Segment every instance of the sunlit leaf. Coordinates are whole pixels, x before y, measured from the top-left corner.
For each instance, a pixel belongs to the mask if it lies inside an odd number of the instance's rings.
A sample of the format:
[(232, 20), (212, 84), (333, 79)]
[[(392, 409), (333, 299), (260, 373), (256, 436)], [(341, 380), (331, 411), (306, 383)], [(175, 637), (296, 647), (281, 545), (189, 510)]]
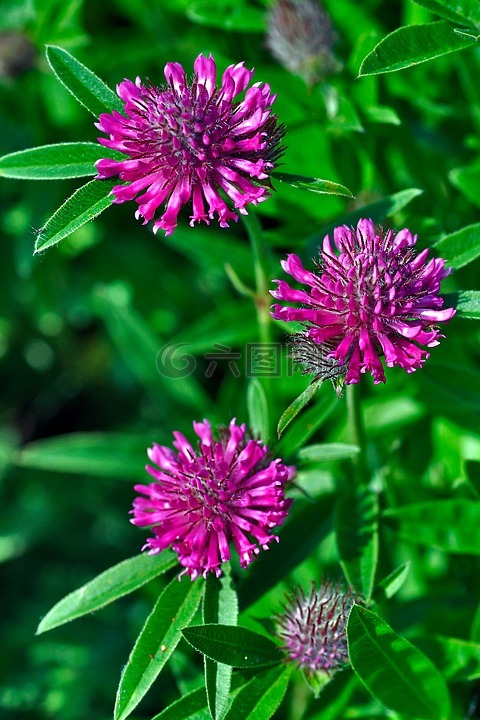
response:
[(480, 223), (467, 226), (453, 233), (442, 238), (433, 245), (435, 256), (440, 257), (446, 260), (447, 264), (455, 269), (459, 269), (473, 261), (480, 256)]
[(289, 680), (294, 666), (290, 665), (279, 665), (259, 673), (240, 691), (233, 701), (226, 715), (224, 720), (269, 720), (280, 705), (286, 692)]
[(298, 414), (313, 397), (322, 383), (322, 379), (317, 379), (310, 384), (290, 405), (283, 413), (278, 423), (277, 430), (278, 437), (280, 438), (288, 426), (295, 418)]
[(413, 25), (399, 28), (384, 38), (362, 62), (359, 72), (360, 76), (370, 75), (400, 70), (452, 52), (473, 46), (476, 42), (471, 38), (455, 33), (452, 25), (444, 20), (432, 23)]
[(61, 241), (88, 222), (92, 220), (105, 210), (112, 204), (113, 198), (111, 191), (116, 183), (109, 180), (101, 181), (93, 180), (74, 192), (65, 202), (50, 218), (38, 234), (35, 245), (35, 253), (41, 252)]
[[(238, 600), (228, 564), (224, 564), (222, 578), (217, 578), (211, 573), (206, 580), (206, 588), (203, 603), (203, 624), (213, 624), (236, 625), (238, 617)], [(204, 660), (205, 666), (205, 680), (208, 705), (211, 716), (214, 720), (218, 720), (226, 713), (231, 682), (232, 670), (231, 666), (212, 660), (205, 656)]]
[(349, 189), (342, 185), (331, 181), (292, 174), (273, 172), (272, 177), (295, 188), (304, 189), (313, 192), (321, 194), (339, 195), (353, 198), (354, 196)]
[(468, 319), (480, 319), (480, 291), (460, 291), (453, 293), (444, 295), (444, 307), (455, 307), (456, 311), (456, 317), (462, 317)]
[(75, 142), (73, 143), (62, 143), (38, 147), (9, 154), (0, 158), (0, 176), (11, 178), (35, 180), (50, 180), (74, 178), (92, 175), (97, 173), (94, 163), (98, 160), (105, 157), (114, 158), (118, 156), (114, 151), (103, 148), (98, 144), (86, 142)]
[(391, 710), (421, 720), (448, 720), (450, 711), (450, 700), (447, 687), (441, 675), (428, 658), (404, 638), (394, 632), (386, 622), (372, 612), (362, 607), (355, 605), (350, 613), (347, 626), (349, 657), (356, 674), (374, 697)]
[(360, 450), (358, 446), (344, 443), (324, 443), (307, 446), (298, 451), (298, 456), (301, 461), (306, 462), (326, 462), (353, 458), (357, 456)]
[(204, 583), (200, 577), (192, 583), (187, 577), (180, 582), (176, 576), (163, 591), (139, 635), (122, 674), (117, 693), (114, 715), (115, 720), (122, 720), (130, 715), (156, 679), (180, 640), (182, 630), (192, 619), (199, 605), (204, 589)]
[(122, 111), (123, 105), (120, 99), (101, 79), (64, 49), (53, 45), (47, 45), (46, 50), (47, 59), (53, 71), (59, 80), (76, 99), (97, 118), (103, 112), (109, 112), (113, 110)]
[(480, 679), (480, 644), (473, 642), (456, 638), (446, 637), (439, 635), (434, 636), (423, 636), (415, 638), (415, 642), (422, 650), (435, 664), (449, 682), (462, 682)]
[(279, 663), (281, 659), (278, 646), (265, 636), (242, 627), (220, 624), (205, 624), (207, 625), (191, 626), (184, 629), (183, 634), (186, 640), (196, 649), (211, 659), (238, 668), (246, 668), (261, 667)]
[(450, 0), (413, 0), (418, 4), (429, 9), (433, 12), (457, 25), (462, 25), (466, 24), (475, 26), (480, 30), (480, 7), (477, 0), (455, 0), (455, 4)]
[(77, 590), (71, 593), (61, 600), (44, 616), (37, 629), (37, 634), (45, 632), (77, 618), (93, 612), (123, 596), (132, 592), (159, 575), (174, 567), (177, 562), (177, 557), (171, 550), (166, 550), (155, 556), (143, 554), (124, 561), (110, 568)]
[(247, 394), (247, 403), (249, 422), (250, 427), (256, 437), (260, 438), (264, 442), (268, 442), (269, 438), (269, 411), (267, 399), (264, 389), (258, 378), (251, 378), (248, 385)]

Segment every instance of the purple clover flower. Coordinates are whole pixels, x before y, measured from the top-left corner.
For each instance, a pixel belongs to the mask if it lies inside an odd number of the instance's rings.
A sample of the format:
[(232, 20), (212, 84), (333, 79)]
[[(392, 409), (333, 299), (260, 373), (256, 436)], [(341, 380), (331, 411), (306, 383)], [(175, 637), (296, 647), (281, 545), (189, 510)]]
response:
[[(99, 138), (100, 144), (124, 153), (127, 157), (121, 160), (101, 159), (96, 164), (98, 180), (117, 176), (126, 183), (113, 187), (114, 202), (121, 203), (135, 198), (139, 205), (135, 217), (144, 219), (144, 224), (153, 219), (158, 208), (166, 202), (164, 214), (154, 222), (153, 230), (163, 229), (168, 236), (174, 232), (179, 212), (183, 205), (192, 200), (191, 227), (196, 221), (210, 223), (216, 212), (221, 227), (227, 227), (230, 220), (238, 220), (238, 215), (226, 205), (222, 193), (231, 200), (234, 208), (242, 214), (247, 214), (245, 206), (251, 203), (255, 205), (269, 197), (269, 175), (283, 151), (280, 143), (285, 131), (270, 110), (277, 96), (272, 95), (268, 84), (255, 83), (247, 89), (254, 73), (243, 62), (227, 67), (218, 88), (216, 66), (213, 58), (199, 55), (194, 64), (194, 78), (189, 85), (185, 71), (179, 63), (169, 62), (165, 67), (166, 86), (158, 87), (143, 84), (138, 77), (135, 83), (127, 79), (118, 85), (117, 92), (124, 104), (125, 115), (116, 112), (101, 114), (97, 126), (108, 138)], [(234, 100), (246, 89), (243, 100)]]
[(343, 668), (349, 661), (346, 633), (346, 626), (349, 614), (357, 595), (349, 588), (346, 592), (340, 583), (324, 580), (318, 590), (314, 583), (308, 597), (301, 588), (297, 588), (288, 599), (284, 608), (285, 612), (277, 617), (279, 635), (282, 641), (284, 651), (310, 679), (317, 674), (331, 676), (338, 670)]
[[(397, 232), (376, 230), (372, 220), (361, 219), (356, 229), (343, 226), (335, 228), (333, 247), (328, 234), (324, 239), (317, 265), (318, 272), (305, 271), (299, 256), (292, 254), (282, 264), (283, 269), (297, 281), (310, 287), (310, 291), (293, 289), (286, 281), (276, 280), (278, 288), (270, 293), (277, 299), (302, 304), (299, 308), (277, 305), (272, 307), (272, 317), (287, 321), (299, 321), (306, 324), (302, 334), (304, 343), (329, 349), (324, 359), (334, 358), (344, 369), (346, 385), (359, 382), (361, 373), (370, 372), (376, 384), (386, 380), (380, 355), (384, 356), (387, 367), (398, 365), (410, 373), (421, 367), (430, 354), (419, 346), (435, 347), (442, 336), (436, 324), (450, 320), (455, 313), (454, 308), (442, 309), (443, 300), (439, 295), (440, 283), (450, 272), (443, 259), (430, 259), (427, 263), (428, 248), (416, 255), (414, 249), (417, 239), (407, 228)], [(294, 356), (302, 363), (301, 351)], [(323, 375), (321, 366), (318, 375)]]
[(228, 428), (219, 429), (219, 440), (214, 440), (210, 423), (206, 420), (192, 423), (199, 440), (196, 451), (182, 433), (173, 432), (175, 450), (155, 444), (148, 451), (149, 458), (158, 468), (147, 465), (147, 471), (156, 481), (148, 485), (136, 485), (135, 490), (144, 497), (136, 497), (133, 503), (133, 524), (141, 527), (152, 526), (154, 536), (148, 539), (145, 546), (151, 554), (156, 554), (171, 546), (178, 556), (185, 573), (193, 579), (213, 571), (218, 578), (221, 574), (221, 564), (231, 558), (230, 541), (234, 544), (240, 558), (241, 567), (246, 567), (262, 549), (267, 550), (270, 542), (279, 538), (269, 533), (273, 528), (282, 524), (293, 501), (285, 498), (285, 485), (295, 475), (295, 468), (284, 465), (280, 459), (269, 460), (267, 445), (248, 437), (245, 424), (237, 425), (234, 418)]

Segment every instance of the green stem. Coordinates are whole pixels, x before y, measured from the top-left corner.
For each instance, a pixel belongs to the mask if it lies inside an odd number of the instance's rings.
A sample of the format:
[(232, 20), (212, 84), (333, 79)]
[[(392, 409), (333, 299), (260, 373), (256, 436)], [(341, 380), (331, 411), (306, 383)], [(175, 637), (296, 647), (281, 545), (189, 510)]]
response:
[(348, 418), (352, 443), (359, 447), (359, 452), (354, 461), (355, 472), (356, 480), (359, 485), (367, 484), (369, 480), (369, 474), (366, 459), (366, 446), (363, 416), (361, 411), (360, 392), (360, 386), (356, 384), (346, 385), (346, 394)]
[(257, 317), (259, 328), (259, 338), (261, 343), (267, 344), (271, 344), (271, 321), (270, 310), (271, 298), (269, 292), (269, 281), (268, 276), (265, 270), (268, 256), (267, 247), (264, 242), (263, 234), (261, 224), (257, 216), (250, 210), (249, 215), (242, 216), (250, 241), (253, 259), (256, 291), (254, 298), (257, 313)]

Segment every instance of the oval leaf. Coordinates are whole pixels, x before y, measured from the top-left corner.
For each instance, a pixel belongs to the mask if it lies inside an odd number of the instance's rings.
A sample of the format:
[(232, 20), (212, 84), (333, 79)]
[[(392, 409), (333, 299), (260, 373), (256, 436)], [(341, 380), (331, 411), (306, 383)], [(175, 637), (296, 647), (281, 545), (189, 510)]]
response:
[(260, 673), (254, 678), (238, 693), (225, 717), (225, 720), (269, 720), (280, 705), (286, 692), (289, 680), (293, 670), (293, 666), (283, 664)]
[(267, 637), (254, 632), (246, 628), (219, 624), (205, 624), (207, 625), (192, 626), (184, 629), (183, 634), (186, 640), (196, 649), (211, 659), (234, 667), (241, 668), (259, 667), (278, 663), (282, 660), (278, 647)]
[(165, 665), (180, 640), (182, 630), (192, 619), (199, 605), (204, 589), (204, 584), (200, 578), (193, 582), (186, 578), (181, 581), (176, 576), (163, 591), (140, 633), (123, 672), (117, 693), (114, 715), (115, 720), (122, 720), (130, 714), (144, 696)]
[(322, 379), (320, 378), (311, 383), (290, 405), (283, 413), (278, 423), (277, 430), (278, 437), (280, 438), (288, 426), (303, 408), (310, 401), (317, 391), (322, 383)]
[(21, 466), (58, 472), (62, 472), (119, 478), (133, 478), (144, 477), (146, 450), (148, 443), (143, 435), (136, 436), (119, 433), (72, 433), (33, 442), (25, 446), (17, 452), (14, 458), (16, 464)]
[(252, 378), (249, 383), (247, 393), (247, 405), (250, 428), (256, 437), (260, 438), (263, 442), (267, 443), (269, 439), (269, 415), (267, 399), (264, 388), (257, 378)]
[(439, 500), (409, 505), (402, 507), (386, 510), (383, 514), (385, 522), (391, 527), (403, 538), (413, 542), (437, 548), (450, 553), (462, 553), (480, 555), (480, 503), (466, 499), (456, 499), (452, 500)]
[(346, 579), (363, 597), (368, 605), (372, 593), (378, 559), (378, 499), (375, 493), (366, 488), (359, 488), (344, 494), (339, 500), (336, 507), (335, 520), (336, 539), (340, 560)]
[(442, 258), (455, 269), (460, 269), (480, 256), (480, 223), (467, 226), (451, 234), (444, 237), (434, 244), (434, 249), (436, 255)]
[(165, 550), (160, 555), (152, 556), (145, 553), (122, 562), (110, 568), (77, 590), (71, 593), (57, 603), (47, 614), (40, 623), (37, 630), (38, 635), (77, 618), (95, 611), (142, 586), (154, 578), (175, 566), (178, 560), (176, 554), (169, 550)]
[[(238, 601), (237, 596), (230, 573), (230, 568), (227, 562), (223, 567), (224, 574), (218, 579), (212, 573), (207, 577), (205, 593), (203, 604), (203, 624), (214, 623), (236, 625), (238, 617)], [(205, 683), (209, 709), (211, 717), (215, 720), (223, 717), (227, 708), (231, 682), (232, 670), (231, 666), (216, 662), (204, 656), (205, 668)]]
[(480, 319), (480, 291), (460, 291), (453, 293), (444, 295), (444, 307), (456, 307), (456, 317), (462, 317), (468, 319)]
[(57, 46), (47, 44), (46, 49), (47, 60), (58, 79), (77, 100), (81, 104), (96, 117), (105, 111), (110, 112), (114, 110), (123, 112), (123, 105), (120, 99), (102, 80), (65, 50)]
[(319, 462), (332, 461), (356, 457), (361, 449), (356, 445), (341, 443), (324, 443), (307, 446), (298, 451), (298, 458), (304, 462)]
[(0, 160), (0, 176), (11, 178), (37, 180), (49, 180), (64, 179), (95, 175), (97, 171), (93, 163), (104, 157), (114, 158), (119, 156), (113, 151), (103, 148), (99, 144), (84, 142), (74, 142), (49, 145), (21, 151), (4, 156)]
[(35, 253), (39, 253), (56, 244), (96, 217), (110, 206), (113, 200), (111, 193), (112, 188), (118, 183), (109, 180), (101, 181), (93, 180), (74, 192), (65, 202), (51, 217), (39, 233), (35, 245)]
[(421, 720), (447, 720), (450, 712), (450, 700), (448, 690), (442, 676), (428, 658), (405, 639), (393, 631), (387, 623), (370, 611), (355, 604), (349, 616), (347, 631), (349, 654), (354, 671), (373, 696), (391, 710)]
[(385, 37), (362, 62), (359, 72), (359, 76), (378, 74), (400, 70), (410, 66), (415, 65), (451, 52), (459, 50), (475, 45), (475, 40), (469, 37), (455, 33), (453, 26), (444, 20), (431, 23), (414, 25), (402, 27)]
[(331, 181), (299, 175), (283, 173), (273, 172), (272, 177), (295, 188), (303, 189), (320, 194), (340, 195), (345, 197), (354, 198), (350, 190), (342, 185)]

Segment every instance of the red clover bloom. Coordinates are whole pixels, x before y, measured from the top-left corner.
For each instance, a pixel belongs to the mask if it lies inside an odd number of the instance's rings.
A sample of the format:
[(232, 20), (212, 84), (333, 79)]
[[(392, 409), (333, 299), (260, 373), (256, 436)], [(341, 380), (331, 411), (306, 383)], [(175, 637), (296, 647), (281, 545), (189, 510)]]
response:
[(279, 635), (283, 643), (283, 648), (288, 657), (297, 664), (298, 668), (304, 671), (307, 679), (313, 687), (320, 688), (336, 671), (344, 668), (349, 661), (346, 633), (346, 626), (349, 613), (356, 599), (355, 593), (350, 589), (345, 591), (340, 583), (324, 580), (318, 590), (314, 583), (308, 597), (301, 588), (297, 588), (288, 599), (284, 608), (285, 612), (277, 617)]
[(271, 529), (282, 524), (293, 501), (285, 498), (285, 485), (295, 475), (295, 468), (284, 465), (280, 459), (270, 460), (267, 445), (248, 437), (245, 424), (237, 425), (234, 418), (228, 428), (220, 428), (218, 440), (214, 439), (210, 423), (206, 420), (192, 424), (199, 439), (196, 450), (180, 432), (173, 432), (175, 450), (155, 444), (148, 452), (149, 458), (158, 468), (147, 465), (147, 471), (156, 481), (148, 485), (136, 485), (135, 490), (146, 497), (137, 497), (134, 501), (131, 522), (138, 526), (152, 526), (154, 537), (149, 538), (145, 546), (151, 554), (156, 554), (171, 545), (186, 573), (193, 579), (211, 572), (221, 576), (221, 563), (229, 560), (231, 556), (229, 544), (233, 543), (239, 555), (241, 567), (246, 567), (262, 549), (267, 550), (270, 542), (279, 538), (269, 533)]
[[(276, 299), (301, 304), (299, 308), (277, 305), (271, 309), (274, 319), (305, 322), (300, 345), (294, 353), (295, 358), (306, 365), (308, 371), (313, 371), (312, 350), (316, 346), (323, 351), (317, 377), (328, 377), (323, 370), (324, 360), (333, 359), (344, 369), (346, 385), (359, 382), (361, 373), (370, 372), (376, 384), (386, 380), (380, 355), (384, 356), (387, 367), (398, 365), (410, 373), (421, 367), (430, 354), (419, 346), (435, 347), (442, 336), (436, 323), (449, 321), (455, 313), (454, 308), (442, 309), (443, 300), (439, 295), (440, 283), (450, 272), (443, 259), (430, 259), (427, 263), (428, 248), (416, 255), (414, 249), (417, 239), (407, 228), (397, 232), (376, 230), (372, 220), (361, 219), (356, 229), (343, 226), (335, 228), (333, 247), (328, 234), (324, 239), (317, 264), (318, 272), (305, 270), (298, 256), (291, 254), (281, 265), (296, 281), (309, 286), (310, 291), (294, 289), (284, 280), (276, 280), (278, 287), (272, 294)], [(302, 344), (310, 350), (309, 356), (304, 362)]]
[[(138, 77), (135, 83), (127, 79), (118, 85), (117, 92), (124, 104), (125, 115), (115, 111), (100, 115), (97, 127), (110, 138), (99, 138), (100, 144), (124, 153), (127, 157), (121, 160), (101, 159), (96, 164), (99, 180), (118, 175), (124, 183), (113, 187), (114, 202), (121, 203), (135, 198), (139, 206), (135, 217), (144, 219), (144, 224), (153, 219), (158, 208), (166, 202), (165, 212), (154, 223), (153, 230), (163, 229), (168, 236), (174, 232), (180, 208), (192, 200), (191, 227), (196, 221), (210, 223), (216, 212), (221, 227), (227, 227), (230, 220), (238, 220), (238, 215), (228, 207), (222, 194), (228, 196), (237, 211), (247, 215), (245, 206), (250, 203), (255, 205), (269, 197), (269, 175), (283, 151), (280, 143), (285, 131), (270, 112), (277, 95), (272, 95), (268, 84), (255, 83), (247, 89), (254, 71), (246, 69), (243, 62), (227, 67), (218, 88), (216, 66), (213, 58), (199, 55), (194, 64), (194, 77), (190, 84), (182, 66), (175, 62), (167, 63), (164, 71), (167, 84), (161, 87), (144, 85)], [(244, 99), (235, 100), (246, 89)]]

